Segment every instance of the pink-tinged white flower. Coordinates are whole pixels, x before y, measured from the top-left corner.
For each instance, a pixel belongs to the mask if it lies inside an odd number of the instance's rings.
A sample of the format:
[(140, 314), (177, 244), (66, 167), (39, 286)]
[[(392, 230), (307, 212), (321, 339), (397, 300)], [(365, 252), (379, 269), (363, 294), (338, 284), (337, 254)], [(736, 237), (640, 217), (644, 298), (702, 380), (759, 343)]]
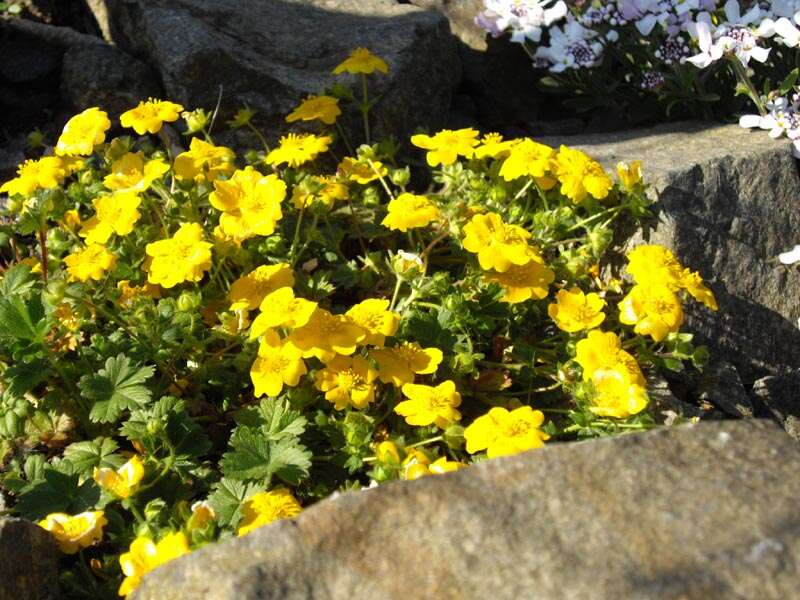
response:
[(757, 45), (762, 32), (754, 28), (753, 24), (761, 19), (763, 15), (759, 7), (755, 6), (744, 15), (741, 15), (739, 4), (737, 0), (728, 0), (725, 5), (725, 11), (726, 21), (716, 26), (712, 24), (710, 15), (706, 13), (700, 13), (697, 18), (697, 22), (688, 27), (690, 34), (697, 39), (701, 52), (687, 60), (700, 68), (704, 68), (721, 58), (735, 56), (743, 66), (747, 66), (751, 58), (762, 63), (768, 59), (770, 49)]
[(569, 18), (563, 27), (554, 26), (549, 30), (550, 38), (550, 45), (537, 48), (535, 55), (535, 59), (548, 61), (550, 65), (549, 71), (557, 73), (570, 69), (588, 68), (596, 66), (601, 61), (603, 46), (598, 40), (598, 33), (584, 27), (576, 20)]
[(506, 31), (511, 31), (511, 42), (522, 43), (528, 40), (538, 43), (540, 41), (543, 27), (548, 27), (553, 23), (565, 17), (568, 11), (567, 6), (563, 0), (557, 0), (553, 5), (553, 0), (484, 0), (484, 9), (475, 19), (475, 23), (495, 37)]

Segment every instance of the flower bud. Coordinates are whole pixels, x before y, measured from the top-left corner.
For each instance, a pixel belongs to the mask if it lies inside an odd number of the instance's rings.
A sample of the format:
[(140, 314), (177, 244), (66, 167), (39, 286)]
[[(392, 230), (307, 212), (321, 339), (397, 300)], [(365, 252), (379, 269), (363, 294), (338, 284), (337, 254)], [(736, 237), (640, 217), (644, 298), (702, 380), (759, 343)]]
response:
[(187, 126), (187, 133), (191, 134), (203, 131), (206, 127), (210, 118), (210, 113), (202, 109), (197, 109), (193, 111), (186, 111), (181, 114)]
[(199, 307), (201, 300), (200, 295), (194, 292), (184, 291), (180, 295), (177, 301), (177, 307), (180, 312), (189, 312)]
[(408, 167), (401, 169), (394, 169), (391, 173), (391, 182), (399, 187), (404, 187), (409, 183), (410, 179), (410, 171)]

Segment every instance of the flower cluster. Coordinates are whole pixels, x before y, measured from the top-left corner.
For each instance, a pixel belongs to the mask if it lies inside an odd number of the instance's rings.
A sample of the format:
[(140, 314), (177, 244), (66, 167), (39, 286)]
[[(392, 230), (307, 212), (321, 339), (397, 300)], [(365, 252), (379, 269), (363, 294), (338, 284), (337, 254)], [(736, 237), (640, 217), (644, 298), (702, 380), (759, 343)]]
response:
[[(561, 2), (545, 11), (546, 2), (499, 2), (484, 0), (485, 9), (475, 21), (494, 37), (509, 31), (511, 41), (521, 44), (531, 56), (535, 68), (548, 70), (547, 85), (550, 91), (559, 90), (566, 96), (583, 95), (586, 99), (566, 101), (586, 110), (603, 106), (639, 120), (669, 117), (709, 117), (712, 113), (734, 115), (744, 106), (731, 97), (732, 83), (737, 82), (759, 109), (760, 122), (751, 117), (745, 126), (775, 129), (774, 121), (783, 119), (789, 103), (782, 85), (786, 72), (775, 82), (773, 74), (795, 63), (793, 51), (800, 43), (800, 5), (793, 1), (703, 0), (617, 0), (610, 2), (572, 2), (567, 11)], [(782, 89), (778, 106), (767, 108), (758, 91), (765, 88), (774, 90)]]
[[(264, 145), (241, 156), (212, 138), (207, 113), (151, 98), (121, 115), (127, 135), (106, 140), (112, 119), (97, 106), (74, 116), (44, 154), (21, 165), (16, 177), (4, 184), (0, 224), (0, 454), (4, 506), (49, 530), (64, 553), (64, 587), (70, 597), (128, 596), (152, 569), (215, 540), (250, 533), (279, 519), (302, 518), (303, 508), (338, 491), (450, 473), (476, 462), (565, 441), (657, 426), (658, 416), (649, 410), (646, 373), (701, 365), (704, 354), (680, 328), (688, 296), (716, 309), (713, 293), (666, 248), (645, 245), (628, 253), (627, 276), (610, 270), (621, 254), (615, 220), (635, 222), (648, 213), (641, 163), (619, 164), (615, 174), (578, 149), (464, 129), (416, 134), (402, 156), (394, 143), (370, 143), (369, 78), (388, 72), (389, 63), (361, 48), (333, 70), (362, 89), (359, 99), (343, 84), (301, 101), (286, 118), (313, 131), (264, 136), (246, 106), (228, 122), (231, 128), (248, 128)], [(562, 2), (515, 3), (520, 29), (556, 18)], [(176, 126), (192, 136), (183, 150), (165, 142)], [(338, 119), (349, 112), (362, 118), (364, 131), (346, 131)], [(427, 171), (414, 177), (406, 159)]]

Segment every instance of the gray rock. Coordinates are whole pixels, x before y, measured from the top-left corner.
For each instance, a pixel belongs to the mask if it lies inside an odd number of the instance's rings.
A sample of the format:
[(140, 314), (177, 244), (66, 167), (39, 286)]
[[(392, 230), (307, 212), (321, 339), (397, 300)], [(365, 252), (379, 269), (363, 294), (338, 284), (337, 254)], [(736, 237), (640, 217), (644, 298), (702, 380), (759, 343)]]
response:
[(749, 420), (689, 425), (580, 443), (560, 444), (516, 456), (486, 462), (452, 474), (394, 483), (367, 491), (347, 493), (313, 506), (294, 520), (275, 523), (242, 538), (206, 548), (162, 567), (145, 577), (134, 600), (321, 599), (495, 598), (504, 599), (734, 599), (783, 600), (796, 597), (800, 565), (800, 512), (798, 508), (800, 448), (773, 423)]
[(84, 44), (70, 47), (64, 54), (61, 75), (61, 87), (63, 95), (78, 111), (93, 106), (99, 106), (113, 115), (117, 115), (137, 104), (140, 100), (159, 96), (161, 91), (156, 74), (149, 66), (112, 46), (104, 44)]
[(449, 20), (452, 33), (468, 46), (477, 50), (483, 50), (487, 49), (486, 32), (475, 24), (475, 17), (484, 9), (483, 0), (410, 0), (410, 3), (425, 9), (437, 10), (446, 16)]
[(54, 600), (60, 597), (58, 582), (58, 562), (59, 554), (56, 544), (50, 534), (31, 522), (15, 518), (0, 518), (0, 594), (0, 600)]
[(647, 393), (650, 401), (649, 410), (655, 417), (657, 422), (672, 425), (688, 419), (698, 419), (704, 416), (703, 411), (698, 407), (683, 401), (674, 394), (667, 380), (660, 376), (651, 374), (648, 378), (647, 385)]
[(336, 79), (330, 72), (356, 47), (366, 47), (387, 61), (391, 73), (370, 77), (370, 91), (376, 102), (372, 111), (373, 130), (378, 137), (388, 134), (405, 135), (418, 126), (437, 128), (444, 120), (452, 93), (461, 76), (456, 44), (443, 15), (387, 0), (200, 0), (106, 0), (114, 42), (138, 56), (142, 56), (159, 72), (167, 97), (190, 107), (214, 108), (221, 85), (224, 91), (222, 109), (227, 115), (246, 103), (260, 112), (260, 123), (271, 135), (287, 127), (284, 118), (307, 94), (315, 94), (338, 81), (350, 85), (360, 94), (360, 79), (350, 75)]
[[(0, 68), (0, 79), (7, 78), (13, 83), (25, 83), (26, 89), (18, 103), (21, 111), (28, 107), (35, 112), (43, 109), (37, 106), (31, 108), (31, 95), (27, 88), (39, 86), (49, 92), (60, 91), (62, 98), (49, 98), (51, 110), (58, 110), (56, 103), (66, 100), (72, 110), (82, 110), (91, 106), (100, 106), (115, 115), (150, 96), (160, 96), (160, 85), (154, 71), (137, 59), (91, 35), (82, 34), (72, 29), (17, 19), (0, 22), (0, 29), (4, 30), (10, 58), (8, 62), (4, 59)], [(9, 88), (1, 99), (14, 90)], [(30, 48), (36, 48), (35, 52), (29, 53)], [(2, 55), (7, 56), (4, 45)]]
[(783, 376), (770, 376), (756, 381), (753, 387), (753, 395), (764, 404), (779, 424), (796, 440), (800, 441), (800, 370)]
[(547, 141), (579, 146), (611, 168), (620, 160), (644, 159), (645, 176), (653, 185), (655, 219), (650, 230), (636, 236), (633, 243), (658, 243), (671, 248), (685, 265), (700, 271), (716, 295), (721, 309), (716, 314), (691, 303), (687, 312), (687, 329), (696, 332), (712, 351), (713, 356), (736, 366), (745, 382), (800, 367), (800, 331), (796, 325), (800, 312), (800, 271), (780, 266), (775, 257), (800, 242), (800, 177), (786, 141), (774, 141), (762, 132), (747, 131), (735, 125), (704, 128), (697, 125), (680, 124), (644, 130), (604, 135), (566, 137)]
[(711, 404), (723, 410), (727, 415), (740, 418), (749, 418), (754, 416), (754, 408), (751, 400), (742, 382), (738, 372), (734, 366), (722, 361), (712, 361), (704, 369), (697, 388), (700, 400)]

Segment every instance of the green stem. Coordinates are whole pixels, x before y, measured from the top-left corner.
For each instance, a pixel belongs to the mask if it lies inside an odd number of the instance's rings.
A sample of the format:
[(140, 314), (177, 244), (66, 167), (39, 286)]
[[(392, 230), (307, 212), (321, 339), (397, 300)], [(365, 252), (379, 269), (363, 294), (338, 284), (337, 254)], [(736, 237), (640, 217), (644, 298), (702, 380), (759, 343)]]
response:
[(733, 66), (734, 72), (737, 78), (747, 91), (748, 95), (755, 105), (762, 117), (767, 115), (767, 112), (763, 102), (760, 96), (748, 74), (746, 69), (736, 57), (731, 57), (730, 61)]
[(445, 438), (441, 435), (439, 435), (407, 446), (404, 448), (408, 449), (412, 449), (421, 446), (436, 442), (442, 441)]
[(368, 113), (369, 113), (368, 91), (368, 87), (366, 74), (361, 74), (362, 81), (362, 94), (363, 94), (361, 110), (363, 119), (366, 143), (370, 145), (370, 133)]
[(347, 136), (338, 120), (335, 125), (348, 151), (351, 156), (355, 156), (355, 154)]
[(397, 302), (400, 290), (402, 286), (404, 280), (398, 276), (397, 278), (395, 286), (390, 304), (389, 311), (392, 312)]
[(306, 202), (304, 200), (304, 203), (300, 210), (298, 217), (293, 239), (292, 244), (289, 252), (290, 262), (291, 268), (295, 265), (297, 260), (295, 255), (299, 241), (301, 228), (302, 223), (305, 211)]

